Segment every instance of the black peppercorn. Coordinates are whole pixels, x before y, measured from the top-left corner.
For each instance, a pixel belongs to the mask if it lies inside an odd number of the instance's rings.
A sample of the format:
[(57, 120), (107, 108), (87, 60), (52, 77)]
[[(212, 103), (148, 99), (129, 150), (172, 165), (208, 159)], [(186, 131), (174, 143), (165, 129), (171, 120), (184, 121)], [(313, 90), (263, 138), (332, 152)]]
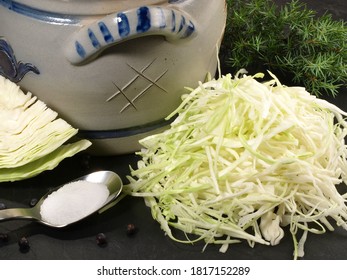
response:
[(131, 236), (135, 234), (137, 230), (136, 226), (134, 224), (130, 223), (131, 224), (128, 224), (126, 228), (126, 232), (128, 236)]
[(33, 198), (30, 200), (29, 206), (30, 204), (30, 207), (33, 207), (37, 204), (38, 200), (39, 199)]
[(25, 253), (29, 252), (30, 246), (29, 242), (27, 238), (23, 236), (24, 237), (21, 237), (18, 241), (19, 248), (20, 252)]
[(103, 233), (98, 233), (96, 236), (96, 241), (97, 245), (101, 247), (105, 247), (107, 244), (107, 239), (105, 234)]
[(9, 239), (8, 235), (5, 233), (0, 233), (0, 244), (3, 243), (7, 243)]

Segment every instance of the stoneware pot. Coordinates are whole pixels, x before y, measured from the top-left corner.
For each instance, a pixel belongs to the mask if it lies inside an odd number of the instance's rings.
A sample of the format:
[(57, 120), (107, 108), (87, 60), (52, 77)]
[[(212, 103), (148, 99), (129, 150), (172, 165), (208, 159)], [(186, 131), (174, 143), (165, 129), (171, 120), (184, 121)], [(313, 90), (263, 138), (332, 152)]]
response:
[(173, 0), (169, 1), (141, 0), (0, 0), (0, 74), (19, 84), (24, 91), (30, 91), (72, 125), (79, 129), (81, 137), (89, 139), (93, 142), (91, 152), (104, 155), (124, 154), (136, 151), (141, 147), (137, 141), (148, 135), (158, 132), (168, 125), (164, 118), (181, 103), (181, 95), (186, 92), (185, 87), (196, 87), (199, 81), (203, 81), (207, 73), (214, 75), (216, 70), (218, 51), (224, 31), (226, 17), (225, 0)]

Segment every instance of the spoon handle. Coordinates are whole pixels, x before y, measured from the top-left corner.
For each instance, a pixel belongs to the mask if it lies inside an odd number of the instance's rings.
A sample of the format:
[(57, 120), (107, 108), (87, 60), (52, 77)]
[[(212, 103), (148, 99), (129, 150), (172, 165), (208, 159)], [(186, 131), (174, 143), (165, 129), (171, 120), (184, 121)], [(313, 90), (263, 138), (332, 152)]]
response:
[(1, 220), (18, 219), (36, 219), (33, 215), (33, 213), (31, 209), (29, 208), (12, 208), (8, 209), (0, 210), (0, 222)]

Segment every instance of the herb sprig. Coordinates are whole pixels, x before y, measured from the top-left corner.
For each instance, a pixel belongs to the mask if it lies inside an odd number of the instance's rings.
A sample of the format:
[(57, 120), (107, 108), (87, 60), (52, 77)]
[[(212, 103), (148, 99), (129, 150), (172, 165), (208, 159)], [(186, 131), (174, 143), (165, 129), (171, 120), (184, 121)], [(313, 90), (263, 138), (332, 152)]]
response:
[(307, 8), (305, 4), (297, 0), (293, 0), (280, 7), (270, 0), (227, 0), (228, 8), (228, 15), (225, 36), (222, 44), (221, 53), (228, 66), (236, 70), (242, 68), (258, 70), (269, 70), (280, 76), (286, 76), (295, 84), (305, 86), (308, 91), (318, 96), (326, 93), (334, 96), (338, 93), (339, 87), (346, 86), (347, 80), (347, 26), (345, 20), (335, 20), (327, 13), (318, 17), (317, 12)]

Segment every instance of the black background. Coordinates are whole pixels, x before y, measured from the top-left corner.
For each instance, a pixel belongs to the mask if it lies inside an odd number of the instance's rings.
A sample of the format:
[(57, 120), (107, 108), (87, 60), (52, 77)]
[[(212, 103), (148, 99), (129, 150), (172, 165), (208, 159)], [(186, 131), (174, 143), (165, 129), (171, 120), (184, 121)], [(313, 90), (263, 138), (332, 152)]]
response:
[[(158, 223), (151, 218), (150, 209), (146, 207), (142, 199), (127, 197), (117, 205), (101, 215), (95, 215), (70, 227), (59, 229), (54, 229), (29, 221), (7, 221), (0, 222), (0, 233), (7, 233), (10, 239), (5, 243), (0, 241), (0, 259), (36, 259), (63, 260), (70, 259), (79, 260), (88, 259), (92, 260), (121, 259), (244, 259), (252, 260), (256, 259), (269, 260), (293, 258), (293, 244), (289, 231), (279, 245), (273, 247), (260, 245), (250, 248), (246, 242), (232, 245), (226, 253), (219, 253), (219, 245), (208, 245), (203, 253), (204, 242), (191, 245), (177, 243), (165, 236)], [(108, 157), (98, 157), (81, 154), (72, 158), (66, 159), (53, 171), (47, 171), (34, 178), (14, 183), (0, 183), (0, 202), (5, 203), (8, 208), (17, 207), (28, 207), (32, 198), (38, 198), (45, 194), (49, 188), (63, 184), (70, 180), (94, 171), (105, 169), (112, 170), (118, 173), (126, 183), (126, 177), (129, 173), (129, 166), (136, 166), (137, 157), (133, 154)], [(334, 232), (328, 232), (322, 235), (309, 234), (305, 247), (305, 259), (347, 259), (347, 232), (341, 228), (337, 228)], [(347, 5), (345, 0), (305, 0), (309, 8), (316, 10), (321, 14), (326, 11), (332, 14), (334, 18), (347, 20)], [(347, 92), (344, 87), (335, 99), (327, 98), (347, 112)], [(27, 236), (31, 247), (29, 251), (25, 253), (20, 252), (17, 242), (21, 236)], [(96, 243), (96, 235), (101, 232), (106, 235), (108, 242), (107, 247), (99, 247)], [(132, 222), (137, 228), (137, 233), (128, 237), (126, 228)], [(287, 1), (275, 0), (278, 5)]]

